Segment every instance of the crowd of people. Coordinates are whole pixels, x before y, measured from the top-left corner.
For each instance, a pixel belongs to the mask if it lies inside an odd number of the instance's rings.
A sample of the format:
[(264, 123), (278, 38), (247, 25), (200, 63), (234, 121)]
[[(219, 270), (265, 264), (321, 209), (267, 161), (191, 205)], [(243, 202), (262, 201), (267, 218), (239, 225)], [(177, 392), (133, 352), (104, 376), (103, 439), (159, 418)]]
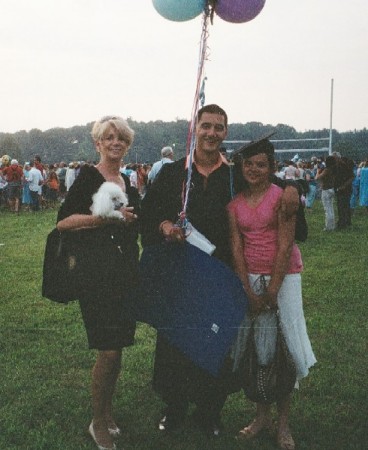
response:
[[(65, 196), (78, 176), (81, 169), (84, 165), (95, 165), (96, 162), (87, 161), (57, 162), (50, 164), (43, 164), (39, 155), (35, 156), (33, 161), (20, 164), (17, 160), (5, 155), (0, 159), (0, 207), (7, 208), (14, 212), (27, 211), (38, 211), (44, 209), (58, 207), (64, 200)], [(132, 163), (126, 164), (122, 162), (120, 168), (120, 172), (128, 176), (133, 187), (137, 189), (142, 199), (153, 179), (152, 175), (159, 171), (156, 162), (153, 166), (154, 170), (149, 178), (152, 166), (148, 163)], [(164, 147), (163, 152), (170, 148), (172, 153), (166, 155), (157, 163), (164, 164), (168, 161), (173, 161), (173, 149), (169, 147)], [(32, 182), (29, 175), (33, 167), (33, 178), (40, 178)], [(38, 197), (32, 198), (31, 192), (38, 192)], [(34, 170), (38, 170), (35, 176)]]
[[(358, 162), (342, 156), (337, 152), (329, 156), (312, 157), (310, 161), (300, 159), (296, 160), (275, 161), (275, 175), (284, 180), (295, 180), (299, 185), (302, 194), (302, 198), (307, 212), (312, 212), (315, 199), (321, 199), (326, 215), (324, 231), (347, 228), (351, 225), (351, 217), (357, 207), (363, 206), (368, 213), (367, 183), (365, 174), (368, 167), (368, 160)], [(85, 165), (95, 165), (90, 161), (57, 162), (50, 164), (43, 164), (39, 155), (35, 155), (33, 161), (21, 164), (15, 159), (11, 159), (7, 154), (0, 159), (0, 208), (7, 208), (14, 212), (27, 211), (38, 211), (44, 209), (58, 207), (64, 200), (66, 194), (79, 174), (81, 167)], [(131, 185), (137, 189), (142, 199), (165, 163), (174, 163), (174, 149), (170, 146), (166, 146), (161, 149), (161, 159), (153, 163), (125, 163), (121, 161), (120, 172), (129, 177)], [(336, 223), (334, 204), (336, 200), (338, 216)], [(40, 177), (34, 170), (40, 171)], [(31, 178), (28, 176), (32, 168)], [(38, 197), (33, 193), (38, 192)]]
[[(368, 200), (366, 174), (368, 166), (368, 160), (358, 162), (342, 156), (336, 151), (330, 156), (312, 157), (310, 161), (302, 160), (295, 161), (289, 160), (275, 162), (275, 175), (284, 180), (295, 180), (299, 185), (306, 211), (311, 213), (316, 199), (321, 199), (324, 208), (326, 217), (324, 231), (347, 228), (351, 225), (351, 217), (357, 207), (362, 206), (368, 211)], [(66, 195), (79, 173), (82, 166), (96, 164), (90, 161), (57, 162), (50, 164), (42, 164), (40, 156), (35, 154), (33, 162), (26, 162), (22, 165), (17, 160), (5, 155), (0, 159), (0, 208), (16, 212), (25, 211), (38, 211), (44, 209), (57, 207), (63, 202)], [(174, 162), (174, 151), (172, 147), (166, 146), (161, 149), (161, 159), (153, 163), (130, 163), (126, 164), (122, 161), (120, 167), (120, 172), (128, 176), (133, 187), (137, 188), (142, 199), (164, 164)], [(336, 223), (334, 204), (336, 200), (338, 216)], [(32, 168), (32, 179), (28, 177)], [(39, 196), (31, 195), (37, 191)], [(35, 171), (40, 171), (41, 178)]]
[[(81, 313), (90, 349), (98, 350), (92, 373), (92, 418), (88, 430), (98, 449), (116, 449), (115, 439), (123, 433), (114, 418), (113, 403), (115, 388), (121, 372), (123, 349), (134, 344), (136, 321), (131, 315), (129, 305), (140, 282), (138, 237), (140, 232), (143, 248), (169, 243), (182, 243), (186, 240), (185, 230), (177, 224), (183, 210), (184, 187), (190, 167), (191, 182), (186, 204), (186, 214), (192, 226), (215, 245), (213, 257), (232, 268), (239, 278), (249, 301), (250, 314), (245, 316), (236, 340), (228, 351), (226, 362), (218, 377), (201, 369), (169, 341), (164, 332), (158, 330), (152, 387), (166, 405), (157, 422), (157, 431), (164, 434), (184, 426), (190, 404), (196, 405), (192, 417), (196, 426), (212, 438), (222, 435), (221, 413), (228, 396), (234, 388), (231, 375), (239, 367), (246, 351), (247, 333), (251, 315), (257, 322), (257, 353), (266, 361), (271, 358), (275, 334), (274, 312), (279, 311), (281, 327), (295, 363), (297, 375), (296, 387), (316, 361), (309, 339), (303, 312), (301, 282), (302, 258), (295, 240), (300, 202), (304, 201), (307, 210), (311, 210), (319, 189), (326, 214), (326, 230), (335, 229), (334, 220), (331, 216), (331, 197), (337, 196), (340, 229), (350, 225), (348, 212), (357, 205), (357, 199), (368, 210), (368, 161), (356, 168), (352, 162), (336, 155), (304, 162), (288, 161), (276, 168), (274, 147), (267, 138), (247, 146), (234, 159), (234, 177), (232, 181), (229, 164), (222, 151), (222, 144), (227, 135), (228, 121), (226, 112), (217, 105), (206, 105), (198, 111), (195, 130), (196, 144), (192, 162), (188, 156), (175, 161), (172, 147), (164, 147), (161, 152), (161, 159), (154, 164), (126, 164), (122, 162), (134, 140), (134, 132), (125, 120), (116, 116), (106, 116), (94, 123), (92, 134), (99, 160), (95, 162), (44, 165), (38, 155), (22, 166), (15, 160), (3, 160), (0, 175), (2, 186), (2, 199), (15, 213), (28, 206), (33, 211), (39, 211), (46, 204), (59, 207), (56, 229), (70, 236), (69, 244), (82, 250), (88, 263), (79, 299)], [(129, 205), (119, 207), (121, 219), (92, 216), (91, 209), (94, 195), (105, 182), (112, 182), (128, 195)], [(277, 402), (278, 420), (274, 433), (280, 449), (293, 450), (295, 446), (288, 420), (293, 395), (287, 394)], [(238, 439), (249, 440), (257, 437), (262, 430), (273, 433), (271, 405), (258, 403), (255, 420), (239, 431)], [(165, 276), (160, 282), (171, 283)]]
[(1, 159), (0, 174), (0, 207), (7, 207), (13, 212), (19, 213), (21, 211), (38, 211), (45, 208), (58, 206), (60, 201), (65, 197), (66, 191), (65, 163), (61, 162), (57, 164), (42, 164), (41, 159), (39, 155), (35, 155), (32, 161), (27, 161), (22, 165), (15, 159), (11, 159), (5, 154)]
[[(316, 198), (320, 198), (322, 202), (325, 213), (325, 222), (324, 231), (333, 231), (336, 229), (345, 229), (351, 226), (351, 218), (355, 210), (359, 205), (365, 208), (365, 210), (368, 214), (368, 204), (366, 175), (368, 166), (368, 160), (357, 162), (341, 155), (337, 152), (333, 152), (332, 155), (325, 157), (312, 157), (310, 161), (287, 161), (283, 164), (279, 164), (276, 175), (284, 179), (292, 179), (299, 183), (302, 191), (305, 202), (306, 211), (311, 213)], [(335, 199), (337, 204), (337, 221), (335, 217), (335, 209), (334, 205)]]

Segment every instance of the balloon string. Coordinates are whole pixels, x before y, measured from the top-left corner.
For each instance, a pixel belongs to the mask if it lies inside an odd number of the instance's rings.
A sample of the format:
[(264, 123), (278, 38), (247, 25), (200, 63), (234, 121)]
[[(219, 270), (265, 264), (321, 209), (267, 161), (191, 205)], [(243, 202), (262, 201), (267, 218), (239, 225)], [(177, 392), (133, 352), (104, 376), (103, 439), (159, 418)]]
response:
[(186, 213), (191, 182), (193, 158), (195, 146), (195, 133), (196, 121), (200, 100), (204, 105), (204, 87), (205, 79), (203, 79), (201, 86), (201, 81), (203, 77), (204, 69), (204, 65), (207, 55), (208, 24), (210, 12), (207, 8), (203, 13), (202, 28), (201, 38), (200, 42), (199, 59), (197, 74), (197, 78), (196, 89), (192, 109), (191, 118), (187, 140), (187, 158), (189, 154), (187, 179), (185, 187), (185, 192), (183, 196), (183, 211), (181, 212), (179, 221), (181, 226), (186, 226)]

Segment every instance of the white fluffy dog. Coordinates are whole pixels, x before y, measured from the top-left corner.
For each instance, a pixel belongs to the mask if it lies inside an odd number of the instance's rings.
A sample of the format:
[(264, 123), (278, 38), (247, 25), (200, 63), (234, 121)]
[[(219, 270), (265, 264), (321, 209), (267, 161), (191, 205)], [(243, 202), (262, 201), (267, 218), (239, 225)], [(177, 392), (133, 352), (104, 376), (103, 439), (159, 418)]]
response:
[(118, 185), (112, 182), (104, 182), (100, 187), (96, 193), (92, 196), (93, 203), (90, 209), (91, 209), (93, 215), (99, 216), (107, 218), (113, 218), (124, 219), (123, 214), (118, 210), (123, 206), (128, 206), (128, 198), (127, 196)]

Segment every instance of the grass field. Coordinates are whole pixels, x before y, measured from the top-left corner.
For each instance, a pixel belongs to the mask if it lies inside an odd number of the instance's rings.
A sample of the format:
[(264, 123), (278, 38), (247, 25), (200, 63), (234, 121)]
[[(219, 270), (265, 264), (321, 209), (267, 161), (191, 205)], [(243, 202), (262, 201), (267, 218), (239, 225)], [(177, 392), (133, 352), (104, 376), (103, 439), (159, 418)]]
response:
[[(43, 251), (46, 235), (54, 226), (56, 211), (49, 210), (41, 213), (15, 215), (5, 211), (0, 212), (0, 266), (2, 277), (0, 300), (0, 450), (69, 450), (94, 449), (95, 445), (86, 433), (91, 416), (89, 385), (94, 353), (87, 350), (85, 334), (76, 301), (67, 306), (55, 304), (40, 296)], [(367, 344), (368, 236), (368, 216), (359, 208), (353, 217), (353, 225), (350, 230), (331, 233), (323, 233), (323, 212), (319, 201), (313, 213), (307, 215), (310, 231), (308, 240), (300, 245), (305, 265), (303, 276), (304, 307), (309, 333), (318, 362), (295, 395), (291, 416), (291, 425), (298, 450), (362, 450), (368, 448)], [(240, 428), (246, 425), (253, 417), (255, 407), (239, 393), (230, 396), (223, 411), (224, 435), (217, 441), (209, 440), (191, 427), (189, 421), (183, 429), (170, 436), (160, 436), (155, 427), (163, 404), (151, 389), (155, 331), (140, 323), (136, 337), (136, 344), (125, 352), (124, 372), (118, 386), (115, 404), (118, 422), (125, 428), (117, 448), (162, 450), (171, 449), (249, 449), (270, 450), (275, 448), (274, 442), (265, 434), (253, 442), (239, 443), (234, 438)]]

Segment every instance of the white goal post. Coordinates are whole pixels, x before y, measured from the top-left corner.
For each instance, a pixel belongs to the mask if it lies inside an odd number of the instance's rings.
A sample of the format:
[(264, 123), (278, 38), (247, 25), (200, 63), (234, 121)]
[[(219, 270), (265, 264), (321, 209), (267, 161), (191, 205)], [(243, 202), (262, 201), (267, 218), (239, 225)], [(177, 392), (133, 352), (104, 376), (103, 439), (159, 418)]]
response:
[[(317, 148), (305, 148), (279, 149), (275, 149), (275, 153), (292, 153), (296, 154), (297, 153), (304, 152), (325, 153), (325, 152), (329, 153), (329, 147), (324, 146)], [(271, 139), (270, 142), (273, 143), (299, 142), (307, 142), (330, 141), (330, 138), (308, 138), (302, 139), (304, 138), (296, 139), (298, 138), (292, 139)], [(246, 144), (252, 142), (249, 140), (224, 140), (223, 143), (226, 147), (229, 144)], [(229, 150), (231, 149), (226, 149)]]

